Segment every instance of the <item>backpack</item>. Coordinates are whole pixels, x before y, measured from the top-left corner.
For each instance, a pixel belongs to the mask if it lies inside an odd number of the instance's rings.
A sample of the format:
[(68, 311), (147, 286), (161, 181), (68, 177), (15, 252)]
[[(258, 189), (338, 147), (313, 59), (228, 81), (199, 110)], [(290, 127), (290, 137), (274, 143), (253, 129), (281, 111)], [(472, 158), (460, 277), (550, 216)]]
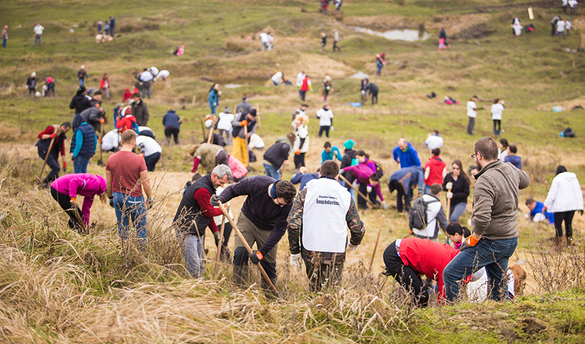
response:
[(428, 204), (436, 202), (440, 202), (437, 200), (433, 200), (429, 202), (424, 202), (423, 197), (419, 197), (414, 203), (409, 213), (409, 228), (411, 229), (424, 230), (428, 224), (427, 221), (427, 216)]
[(140, 132), (139, 127), (136, 122), (132, 121), (131, 124), (131, 129), (135, 131), (136, 133), (136, 134), (140, 135)]
[(378, 177), (378, 178), (382, 178), (384, 174), (383, 169), (381, 164), (376, 161), (372, 160), (374, 163), (376, 168), (375, 172)]

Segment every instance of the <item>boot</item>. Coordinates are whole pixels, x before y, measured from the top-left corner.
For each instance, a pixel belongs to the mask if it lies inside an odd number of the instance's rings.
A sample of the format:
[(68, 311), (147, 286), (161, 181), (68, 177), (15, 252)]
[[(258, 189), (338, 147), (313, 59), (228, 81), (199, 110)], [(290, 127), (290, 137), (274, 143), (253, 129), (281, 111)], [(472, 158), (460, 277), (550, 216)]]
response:
[(573, 241), (572, 237), (568, 236), (566, 238), (566, 242), (567, 248), (571, 248), (572, 246), (572, 241)]
[(248, 280), (248, 265), (246, 264), (242, 266), (234, 265), (233, 268), (233, 283), (237, 286), (241, 288), (247, 288)]
[(560, 236), (556, 236), (555, 239), (555, 250), (557, 251), (561, 251), (562, 249), (562, 244), (563, 238)]

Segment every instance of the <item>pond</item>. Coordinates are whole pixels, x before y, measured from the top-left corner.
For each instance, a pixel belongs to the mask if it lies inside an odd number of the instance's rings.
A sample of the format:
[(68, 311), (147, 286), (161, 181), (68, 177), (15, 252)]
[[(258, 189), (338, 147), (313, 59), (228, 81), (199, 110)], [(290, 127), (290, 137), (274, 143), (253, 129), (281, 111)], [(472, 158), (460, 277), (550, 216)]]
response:
[(433, 36), (429, 33), (420, 34), (420, 31), (412, 29), (397, 30), (393, 30), (382, 32), (380, 32), (365, 28), (361, 27), (351, 27), (355, 31), (380, 36), (390, 40), (394, 40), (411, 41), (409, 42), (425, 40)]

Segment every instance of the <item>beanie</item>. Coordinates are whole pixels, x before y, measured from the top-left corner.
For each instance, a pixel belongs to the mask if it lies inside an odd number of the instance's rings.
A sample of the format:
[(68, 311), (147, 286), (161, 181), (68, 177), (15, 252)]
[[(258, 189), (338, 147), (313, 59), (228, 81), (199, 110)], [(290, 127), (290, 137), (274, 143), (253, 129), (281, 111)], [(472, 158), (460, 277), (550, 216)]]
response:
[(353, 147), (355, 143), (353, 140), (349, 139), (348, 139), (343, 145), (345, 149), (349, 149), (347, 150), (353, 149)]

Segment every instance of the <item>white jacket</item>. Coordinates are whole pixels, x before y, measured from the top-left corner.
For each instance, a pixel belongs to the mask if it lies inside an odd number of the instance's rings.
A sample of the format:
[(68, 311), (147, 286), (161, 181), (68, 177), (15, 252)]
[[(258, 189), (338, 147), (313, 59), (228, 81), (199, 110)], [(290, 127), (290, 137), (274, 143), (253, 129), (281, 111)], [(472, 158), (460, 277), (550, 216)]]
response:
[(569, 172), (564, 172), (557, 175), (553, 180), (547, 197), (544, 204), (548, 211), (553, 213), (580, 210), (584, 210), (583, 195), (579, 182), (575, 173)]
[(501, 120), (502, 118), (502, 112), (504, 111), (504, 107), (502, 104), (496, 103), (498, 104), (494, 104), (491, 106), (492, 120)]
[[(309, 137), (308, 126), (306, 125), (301, 125), (294, 131), (296, 138), (294, 145), (293, 150), (296, 151), (300, 148), (302, 154), (308, 152), (309, 146)], [(301, 139), (304, 139), (304, 142), (301, 148)]]
[(232, 126), (232, 121), (234, 120), (235, 116), (234, 114), (221, 112), (218, 114), (219, 120), (217, 126), (218, 129), (229, 131), (232, 131), (233, 127)]
[[(422, 230), (413, 228), (412, 231), (417, 237), (434, 239), (441, 234), (441, 228), (445, 228), (448, 223), (441, 202), (434, 196), (426, 194), (422, 196), (424, 202), (428, 203), (427, 210), (427, 224), (426, 228)], [(434, 235), (438, 226), (437, 236)], [(437, 221), (439, 221), (439, 225), (437, 226)]]

